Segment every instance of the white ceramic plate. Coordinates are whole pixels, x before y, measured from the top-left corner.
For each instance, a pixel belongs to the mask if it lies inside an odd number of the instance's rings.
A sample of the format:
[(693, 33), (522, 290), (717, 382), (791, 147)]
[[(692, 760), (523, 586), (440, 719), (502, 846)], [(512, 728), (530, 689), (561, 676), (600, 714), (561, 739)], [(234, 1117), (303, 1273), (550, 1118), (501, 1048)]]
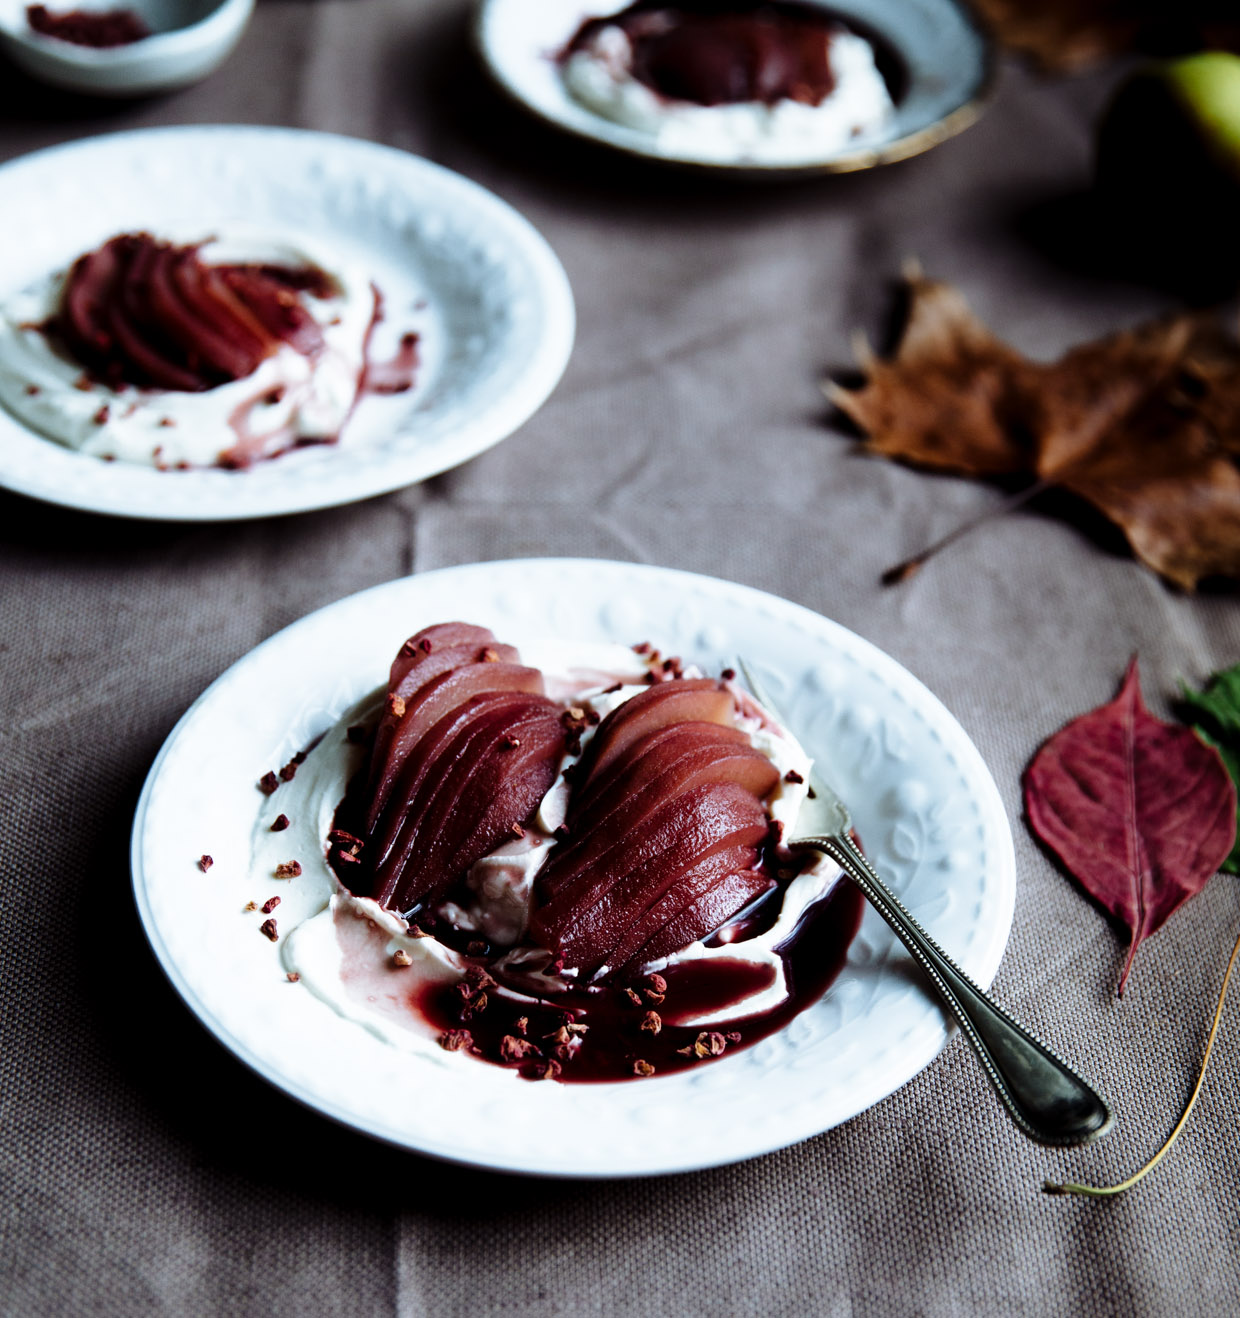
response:
[[(262, 937), (243, 903), (268, 893), (245, 875), (251, 827), (279, 805), (256, 791), (255, 780), (329, 727), (354, 701), (384, 682), (391, 656), (406, 636), (432, 622), (459, 618), (489, 626), (510, 643), (542, 635), (632, 643), (641, 639), (719, 669), (743, 653), (851, 802), (868, 853), (921, 922), (981, 985), (990, 985), (1006, 943), (1015, 899), (1013, 843), (997, 790), (978, 752), (945, 708), (900, 665), (846, 629), (792, 603), (736, 584), (657, 568), (589, 560), (515, 560), (442, 570), (379, 586), (320, 610), (263, 643), (216, 681), (179, 722), (151, 769), (136, 815), (131, 857), (139, 912), (156, 955), (187, 1004), (225, 1046), (269, 1081), (316, 1109), (373, 1136), (437, 1157), (509, 1171), (566, 1176), (625, 1176), (689, 1170), (759, 1155), (834, 1127), (889, 1094), (928, 1064), (948, 1037), (942, 1013), (895, 964), (906, 958), (880, 919), (868, 911), (843, 973), (826, 996), (775, 1037), (691, 1072), (613, 1085), (534, 1083), (461, 1055), (431, 1058), (398, 1052), (285, 978), (277, 947)], [(216, 861), (205, 876), (194, 865), (204, 851)]]
[(363, 399), (338, 444), (305, 448), (242, 471), (167, 472), (80, 455), (33, 432), (0, 408), (0, 485), (43, 500), (98, 512), (164, 520), (223, 520), (289, 513), (350, 502), (405, 486), (458, 465), (498, 442), (526, 421), (555, 387), (568, 360), (575, 328), (572, 297), (564, 271), (547, 244), (523, 218), (490, 193), (450, 171), (402, 152), (356, 139), (286, 129), (219, 126), (157, 129), (99, 137), (23, 157), (0, 168), (0, 300), (119, 232), (138, 230), (202, 236), (229, 224), (290, 230), (368, 266), (385, 297), (389, 323), (421, 301), (423, 366), (410, 393)]
[(807, 148), (805, 154), (766, 162), (739, 155), (729, 160), (661, 146), (651, 134), (607, 120), (579, 103), (566, 92), (555, 59), (585, 19), (619, 12), (630, 0), (480, 0), (474, 33), (483, 62), (502, 88), (537, 115), (557, 127), (623, 152), (675, 164), (769, 177), (810, 172), (850, 172), (918, 154), (969, 126), (980, 115), (992, 81), (993, 56), (989, 43), (957, 0), (807, 0), (877, 35), (901, 59), (908, 79), (891, 122), (881, 136), (860, 146), (824, 155)]

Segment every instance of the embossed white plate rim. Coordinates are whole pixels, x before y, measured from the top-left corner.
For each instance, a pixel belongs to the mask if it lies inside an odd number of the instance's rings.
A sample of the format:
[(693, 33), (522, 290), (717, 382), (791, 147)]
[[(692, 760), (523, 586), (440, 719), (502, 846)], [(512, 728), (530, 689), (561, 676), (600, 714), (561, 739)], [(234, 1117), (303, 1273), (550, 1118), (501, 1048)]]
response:
[[(229, 838), (246, 836), (260, 806), (253, 780), (332, 722), (350, 702), (382, 681), (394, 646), (417, 627), (452, 616), (496, 626), (507, 640), (552, 634), (598, 639), (663, 641), (714, 665), (740, 650), (792, 701), (791, 719), (824, 711), (820, 728), (797, 726), (808, 742), (828, 730), (836, 756), (831, 772), (850, 799), (866, 846), (881, 863), (891, 837), (897, 864), (901, 829), (930, 838), (908, 868), (904, 897), (925, 922), (981, 985), (989, 986), (1006, 945), (1014, 905), (1015, 869), (1011, 834), (997, 789), (978, 751), (953, 717), (921, 683), (877, 647), (813, 611), (750, 587), (669, 569), (588, 559), (519, 559), (441, 569), (387, 583), (322, 608), (260, 644), (213, 683), (178, 722), (152, 765), (135, 815), (131, 856), (138, 913), (157, 960), (189, 1007), (225, 1047), (272, 1084), (324, 1115), (386, 1142), (436, 1158), (510, 1172), (561, 1177), (622, 1177), (688, 1171), (754, 1157), (823, 1132), (868, 1108), (908, 1081), (933, 1059), (949, 1035), (941, 1011), (909, 978), (889, 968), (903, 952), (877, 954), (887, 930), (871, 911), (837, 985), (779, 1036), (690, 1073), (611, 1085), (534, 1084), (463, 1057), (455, 1069), (399, 1053), (284, 980), (276, 949), (252, 928), (236, 900), (250, 880), (228, 872)], [(193, 862), (218, 839), (216, 867), (202, 876)], [(871, 784), (860, 797), (853, 773)]]
[[(69, 216), (46, 215), (47, 233), (17, 235), (13, 230), (19, 203), (77, 175), (85, 168), (115, 175), (95, 200), (100, 211), (132, 214), (131, 226), (158, 230), (172, 215), (184, 226), (184, 206), (173, 189), (152, 187), (148, 171), (227, 168), (232, 182), (194, 208), (194, 225), (203, 229), (243, 217), (250, 223), (281, 225), (324, 244), (343, 244), (356, 255), (362, 240), (324, 210), (321, 222), (305, 218), (314, 167), (328, 168), (355, 188), (380, 185), (389, 201), (407, 206), (409, 225), (430, 209), (486, 244), (496, 263), (522, 283), (524, 321), (500, 330), (473, 383), (463, 373), (466, 407), (443, 408), (417, 385), (409, 395), (365, 399), (349, 426), (367, 430), (365, 443), (351, 443), (349, 427), (339, 444), (307, 447), (239, 473), (210, 469), (174, 473), (82, 455), (45, 438), (0, 407), (0, 486), (43, 501), (98, 513), (164, 521), (217, 521), (283, 515), (344, 504), (402, 488), (459, 465), (498, 443), (526, 422), (552, 392), (566, 368), (575, 333), (575, 310), (566, 272), (545, 239), (512, 206), (462, 175), (393, 147), (335, 134), (280, 127), (218, 124), (155, 127), (95, 136), (21, 156), (0, 165), (0, 187), (6, 202), (0, 218), (0, 241), (0, 297), (12, 292), (116, 230), (84, 206)], [(385, 236), (379, 274), (423, 284), (427, 253), (376, 205), (367, 221)], [(230, 199), (259, 178), (264, 200), (257, 215)], [(80, 247), (57, 236), (62, 230), (82, 235)], [(55, 249), (51, 263), (41, 252)]]
[[(995, 76), (995, 55), (989, 39), (958, 0), (917, 0), (923, 15), (909, 15), (906, 0), (808, 0), (847, 20), (851, 17), (878, 30), (911, 69), (911, 85), (888, 132), (861, 146), (825, 153), (808, 147), (803, 154), (764, 159), (739, 155), (726, 158), (662, 144), (650, 133), (609, 120), (577, 102), (557, 78), (547, 76), (551, 56), (565, 45), (585, 17), (617, 12), (626, 7), (627, 0), (553, 0), (558, 11), (575, 11), (556, 25), (555, 39), (547, 40), (528, 23), (529, 6), (542, 6), (547, 0), (475, 0), (474, 41), (484, 66), (504, 92), (551, 126), (628, 155), (679, 166), (759, 179), (828, 172), (845, 174), (917, 155), (971, 125), (982, 113), (991, 94)], [(954, 37), (940, 50), (929, 51), (926, 30), (917, 31), (916, 18), (929, 18), (931, 33), (950, 23)], [(495, 34), (507, 19), (503, 39)]]

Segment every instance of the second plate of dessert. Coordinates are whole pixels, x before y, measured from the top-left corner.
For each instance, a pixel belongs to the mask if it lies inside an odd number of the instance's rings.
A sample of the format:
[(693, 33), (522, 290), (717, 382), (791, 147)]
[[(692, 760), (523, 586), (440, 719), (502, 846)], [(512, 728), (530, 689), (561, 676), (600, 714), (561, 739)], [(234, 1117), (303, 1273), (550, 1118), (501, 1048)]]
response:
[(0, 484), (26, 495), (96, 512), (170, 520), (228, 520), (333, 506), (412, 484), (466, 461), (509, 435), (532, 415), (558, 382), (571, 352), (575, 314), (566, 275), (552, 251), (531, 225), (498, 198), (450, 171), (397, 150), (351, 139), (295, 130), (220, 126), (149, 130), (90, 139), (10, 162), (0, 172), (5, 203), (0, 254)]
[[(442, 668), (440, 694), (452, 687), (480, 712), (475, 673), (495, 672), (494, 708), (520, 711), (521, 736), (499, 736), (499, 723), (461, 724), (468, 759), (488, 741), (524, 775), (537, 758), (544, 696), (527, 694), (525, 663), (550, 676), (568, 654), (575, 686), (547, 683), (571, 755), (597, 712), (600, 739), (628, 689), (686, 695), (700, 720), (703, 699), (747, 708), (726, 671), (741, 653), (788, 716), (790, 729), (850, 801), (867, 853), (916, 916), (982, 986), (990, 984), (1005, 946), (1015, 898), (1013, 844), (998, 792), (978, 752), (946, 709), (902, 667), (848, 630), (790, 602), (727, 582), (644, 566), (583, 560), (517, 560), (443, 570), (387, 584), (329, 606), (271, 638), (222, 676), (185, 715), (154, 763), (135, 818), (132, 856), (138, 909), (156, 955), (188, 1005), (227, 1048), (287, 1093), (366, 1133), (429, 1155), (491, 1168), (557, 1176), (623, 1176), (683, 1171), (757, 1155), (831, 1128), (889, 1094), (929, 1063), (948, 1037), (943, 1014), (910, 975), (906, 956), (881, 920), (868, 910), (850, 944), (858, 909), (849, 885), (839, 924), (848, 956), (827, 990), (774, 1021), (677, 1026), (675, 1011), (696, 1022), (705, 1010), (677, 999), (678, 958), (657, 978), (663, 934), (642, 945), (623, 921), (640, 973), (611, 983), (599, 937), (617, 934), (591, 924), (584, 942), (559, 927), (557, 961), (530, 974), (563, 974), (566, 965), (609, 985), (603, 1015), (544, 1020), (562, 998), (530, 988), (528, 1010), (480, 970), (488, 942), (514, 946), (501, 927), (514, 873), (542, 846), (563, 880), (577, 815), (562, 826), (549, 797), (490, 858), (475, 895), (494, 899), (485, 910), (462, 888), (447, 917), (461, 941), (347, 895), (332, 875), (357, 873), (363, 828), (339, 809), (379, 717), (418, 721), (408, 674), (462, 649), (475, 671)], [(785, 797), (803, 791), (807, 768), (798, 750), (772, 749), (748, 718), (713, 738), (752, 769), (760, 742), (780, 785), (767, 804), (773, 828)], [(688, 964), (770, 963), (764, 945), (804, 935), (804, 919), (793, 911), (791, 936), (765, 923), (733, 924), (697, 945)], [(596, 1044), (617, 1009), (624, 1050), (617, 1066)], [(735, 774), (728, 785), (698, 792), (733, 809), (750, 810)], [(426, 856), (454, 831), (453, 814), (434, 806), (421, 817), (444, 822)], [(611, 741), (585, 756), (627, 752), (614, 723)], [(689, 664), (710, 677), (678, 680)]]
[(991, 85), (993, 58), (989, 42), (955, 0), (630, 0), (480, 0), (475, 31), (480, 56), (501, 87), (533, 113), (559, 128), (629, 154), (667, 163), (761, 177), (860, 170), (920, 153), (964, 129), (980, 115)]

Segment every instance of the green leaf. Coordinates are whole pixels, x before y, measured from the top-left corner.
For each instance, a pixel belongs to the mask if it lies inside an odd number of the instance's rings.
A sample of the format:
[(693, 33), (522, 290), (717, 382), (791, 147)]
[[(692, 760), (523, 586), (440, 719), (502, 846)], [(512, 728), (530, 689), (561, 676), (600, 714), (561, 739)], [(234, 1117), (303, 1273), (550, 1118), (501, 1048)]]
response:
[[(1200, 693), (1181, 683), (1185, 719), (1203, 740), (1218, 750), (1232, 779), (1240, 793), (1240, 663), (1213, 675)], [(1222, 868), (1229, 873), (1240, 874), (1240, 836)]]

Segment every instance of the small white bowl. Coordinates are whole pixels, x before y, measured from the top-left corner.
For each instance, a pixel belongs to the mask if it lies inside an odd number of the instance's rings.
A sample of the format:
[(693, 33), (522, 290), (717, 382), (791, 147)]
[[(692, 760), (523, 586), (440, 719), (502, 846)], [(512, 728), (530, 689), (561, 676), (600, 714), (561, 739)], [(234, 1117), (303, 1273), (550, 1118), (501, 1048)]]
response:
[(141, 96), (187, 86), (210, 74), (234, 49), (251, 15), (255, 0), (42, 0), (50, 11), (130, 9), (143, 19), (153, 35), (136, 42), (108, 48), (91, 48), (33, 32), (25, 15), (30, 0), (0, 0), (0, 42), (13, 62), (29, 74), (63, 90), (113, 97)]

